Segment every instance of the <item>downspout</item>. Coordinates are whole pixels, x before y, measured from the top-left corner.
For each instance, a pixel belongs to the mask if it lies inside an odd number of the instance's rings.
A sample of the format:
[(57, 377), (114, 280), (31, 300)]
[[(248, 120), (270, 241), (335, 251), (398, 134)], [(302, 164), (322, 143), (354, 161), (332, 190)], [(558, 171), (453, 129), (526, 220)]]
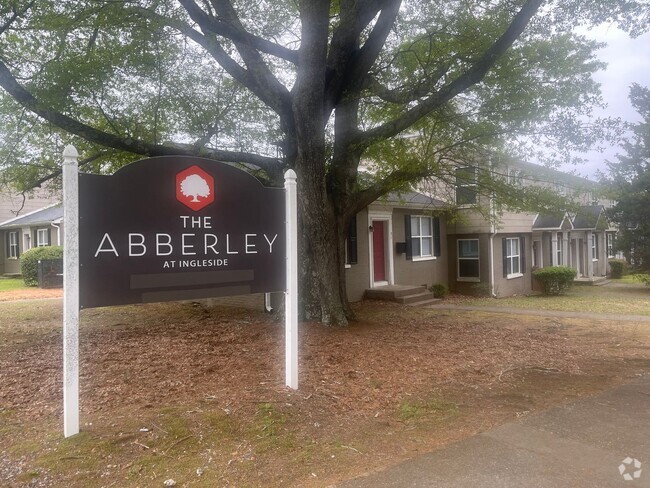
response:
[(491, 233), (489, 237), (489, 243), (490, 265), (490, 292), (492, 297), (496, 299), (495, 286), (494, 259), (494, 250), (493, 239), (498, 233), (495, 225), (491, 223)]
[(61, 246), (61, 245), (60, 224), (57, 224), (53, 222), (51, 222), (51, 226), (55, 228), (57, 231), (57, 246)]
[(490, 293), (493, 298), (496, 298), (495, 286), (494, 257), (494, 247), (493, 240), (497, 233), (497, 228), (495, 224), (496, 220), (496, 215), (494, 203), (494, 197), (490, 197), (490, 214), (491, 220), (490, 227), (491, 233), (489, 237), (490, 273)]

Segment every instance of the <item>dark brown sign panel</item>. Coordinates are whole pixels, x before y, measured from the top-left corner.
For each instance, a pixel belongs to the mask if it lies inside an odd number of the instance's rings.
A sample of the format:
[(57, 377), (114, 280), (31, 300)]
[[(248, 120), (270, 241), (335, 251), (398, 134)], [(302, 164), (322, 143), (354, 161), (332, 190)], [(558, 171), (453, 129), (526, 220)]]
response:
[(265, 187), (254, 177), (232, 166), (206, 159), (190, 157), (156, 157), (132, 163), (110, 176), (79, 174), (79, 220), (80, 304), (82, 308), (149, 302), (205, 298), (286, 290), (285, 194), (283, 189)]

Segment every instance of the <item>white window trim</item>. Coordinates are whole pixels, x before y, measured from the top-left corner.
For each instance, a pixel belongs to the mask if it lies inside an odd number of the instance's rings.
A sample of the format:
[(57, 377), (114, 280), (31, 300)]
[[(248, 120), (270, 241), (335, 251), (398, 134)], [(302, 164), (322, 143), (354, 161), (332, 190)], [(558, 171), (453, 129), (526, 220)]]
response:
[[(47, 241), (48, 229), (44, 229), (40, 228), (42, 229), (37, 229), (37, 238), (36, 247), (45, 247), (49, 245)], [(41, 241), (41, 236), (43, 232), (45, 236), (45, 241)]]
[[(8, 259), (12, 259), (14, 260), (18, 259), (18, 236), (19, 232), (17, 231), (11, 231), (8, 233), (9, 237), (9, 255)], [(12, 237), (14, 237), (14, 241), (12, 244)], [(13, 248), (15, 251), (11, 252)]]
[(510, 238), (506, 238), (506, 247), (507, 247), (509, 241), (517, 240), (518, 244), (518, 254), (514, 255), (508, 255), (508, 250), (506, 249), (506, 259), (512, 261), (513, 258), (516, 257), (518, 258), (519, 270), (514, 273), (507, 274), (506, 279), (512, 279), (522, 277), (524, 273), (521, 273), (521, 239), (518, 237), (512, 237)]
[[(478, 238), (471, 238), (469, 239), (458, 239), (456, 244), (457, 248), (457, 281), (466, 282), (480, 282), (480, 242)], [(460, 263), (461, 259), (464, 260), (474, 260), (478, 261), (479, 267), (478, 266), (479, 273), (479, 277), (460, 277)], [(460, 241), (477, 241), (479, 248), (479, 255), (475, 258), (462, 258), (460, 255)]]
[[(411, 219), (415, 218), (422, 219), (428, 219), (430, 223), (431, 235), (429, 236), (424, 236), (420, 235), (416, 236), (413, 235), (413, 227), (411, 222), (411, 240), (416, 239), (420, 239), (420, 253), (422, 249), (421, 241), (424, 239), (429, 238), (431, 243), (431, 255), (421, 255), (417, 256), (413, 254), (412, 257), (412, 261), (418, 262), (419, 261), (429, 261), (436, 260), (437, 258), (434, 253), (435, 253), (434, 246), (434, 226), (433, 217), (424, 215), (411, 215)], [(420, 227), (421, 230), (421, 224)]]
[(599, 260), (598, 257), (598, 251), (597, 236), (594, 234), (592, 234), (591, 253), (592, 258), (592, 262), (596, 262)]
[[(615, 258), (614, 245), (614, 234), (610, 233), (606, 233), (606, 246), (607, 256), (610, 260), (611, 259)], [(611, 250), (611, 255), (610, 253)]]

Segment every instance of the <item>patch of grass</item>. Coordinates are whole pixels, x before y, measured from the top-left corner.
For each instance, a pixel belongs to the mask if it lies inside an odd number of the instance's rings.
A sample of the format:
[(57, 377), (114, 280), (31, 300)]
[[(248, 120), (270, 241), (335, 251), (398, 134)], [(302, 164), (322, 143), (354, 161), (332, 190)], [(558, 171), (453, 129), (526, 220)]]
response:
[(618, 279), (611, 280), (617, 283), (628, 284), (640, 284), (646, 280), (650, 279), (650, 274), (628, 274)]
[(463, 305), (536, 310), (575, 311), (594, 313), (632, 315), (650, 315), (650, 295), (644, 284), (638, 283), (619, 287), (579, 285), (572, 287), (565, 295), (557, 296), (544, 296), (538, 295), (497, 298), (471, 298), (463, 299), (458, 303)]
[(285, 429), (286, 419), (286, 415), (280, 411), (277, 407), (270, 403), (262, 403), (257, 408), (255, 420), (252, 424), (249, 429), (255, 450), (260, 453), (264, 453), (268, 451), (289, 451), (293, 449), (295, 445), (295, 440), (292, 434), (288, 433)]
[(414, 400), (406, 400), (400, 404), (398, 415), (400, 419), (405, 422), (414, 421), (430, 418), (442, 415), (446, 417), (449, 415), (455, 415), (458, 411), (458, 407), (455, 403), (446, 401), (436, 396), (424, 401)]
[(8, 291), (27, 288), (22, 278), (4, 277), (0, 277), (0, 293)]

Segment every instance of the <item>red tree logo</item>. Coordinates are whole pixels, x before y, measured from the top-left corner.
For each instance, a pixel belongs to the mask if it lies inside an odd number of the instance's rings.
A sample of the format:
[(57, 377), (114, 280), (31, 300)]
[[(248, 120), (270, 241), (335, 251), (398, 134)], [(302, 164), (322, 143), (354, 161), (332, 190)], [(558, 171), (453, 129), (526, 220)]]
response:
[(214, 178), (198, 166), (194, 165), (180, 172), (176, 176), (176, 197), (178, 201), (195, 211), (199, 210), (214, 202)]

